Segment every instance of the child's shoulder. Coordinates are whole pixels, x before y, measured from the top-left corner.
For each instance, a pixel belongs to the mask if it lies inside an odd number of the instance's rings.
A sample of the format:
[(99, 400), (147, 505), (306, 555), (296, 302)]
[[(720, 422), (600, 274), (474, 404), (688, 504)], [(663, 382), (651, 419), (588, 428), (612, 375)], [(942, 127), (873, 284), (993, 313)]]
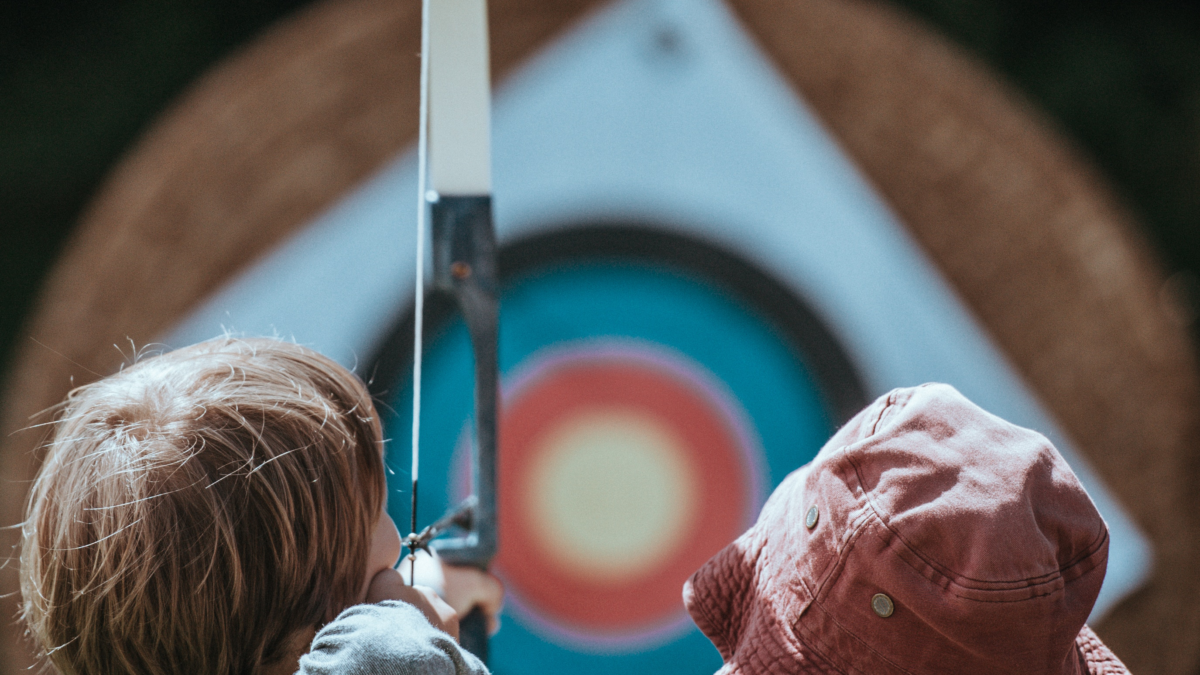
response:
[(460, 647), (454, 639), (431, 625), (417, 608), (402, 601), (385, 601), (380, 603), (355, 605), (344, 611), (316, 634), (309, 652), (300, 659), (298, 675), (322, 675), (336, 673), (375, 672), (421, 675), (487, 675), (488, 670), (476, 657)]

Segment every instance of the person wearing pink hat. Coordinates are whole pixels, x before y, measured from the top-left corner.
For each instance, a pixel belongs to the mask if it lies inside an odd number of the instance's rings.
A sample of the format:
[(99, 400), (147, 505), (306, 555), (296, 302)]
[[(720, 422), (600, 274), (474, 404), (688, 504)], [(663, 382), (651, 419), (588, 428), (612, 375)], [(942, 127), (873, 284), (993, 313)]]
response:
[(684, 586), (684, 601), (694, 621), (719, 650), (725, 662), (719, 675), (783, 673), (891, 675), (916, 674), (1128, 675), (1128, 670), (1085, 623), (1104, 579), (1110, 538), (1105, 524), (1070, 467), (1045, 437), (986, 413), (948, 385), (932, 384), (892, 391), (865, 409), (836, 433), (813, 460), (787, 477), (766, 503), (756, 524), (697, 571)]

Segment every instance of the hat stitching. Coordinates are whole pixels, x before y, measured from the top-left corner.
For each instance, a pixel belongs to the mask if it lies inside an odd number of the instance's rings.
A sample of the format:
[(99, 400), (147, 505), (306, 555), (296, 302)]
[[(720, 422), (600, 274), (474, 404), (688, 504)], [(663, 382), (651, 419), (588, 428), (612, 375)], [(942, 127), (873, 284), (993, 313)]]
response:
[[(813, 603), (816, 602), (825, 589), (841, 574), (854, 543), (863, 533), (867, 524), (871, 521), (871, 513), (864, 510), (857, 510), (858, 514), (852, 519), (841, 539), (836, 545), (836, 558), (823, 572), (822, 577), (815, 582), (816, 589), (809, 588)], [(807, 581), (801, 576), (801, 581), (808, 587)]]
[[(854, 485), (850, 486), (856, 497), (861, 493), (865, 502), (885, 528), (903, 542), (909, 551), (945, 580), (966, 590), (993, 591), (996, 587), (1011, 586), (1015, 591), (1046, 583), (1055, 583), (1060, 577), (1064, 581), (1070, 581), (1086, 574), (1099, 564), (1092, 559), (1102, 548), (1108, 538), (1107, 528), (1102, 524), (1092, 542), (1074, 559), (1054, 570), (1038, 576), (1015, 580), (997, 581), (978, 579), (956, 572), (933, 560), (927, 558), (897, 531), (891, 528), (865, 487), (861, 472), (861, 468), (852, 451), (866, 445), (876, 438), (885, 419), (899, 413), (920, 389), (934, 386), (930, 382), (916, 387), (895, 389), (888, 393), (868, 435), (838, 449), (853, 469)], [(986, 587), (976, 588), (960, 581), (974, 582)], [(1003, 419), (985, 412), (988, 416), (1007, 424)], [(1052, 590), (1042, 595), (1053, 594)]]
[(1090, 627), (1085, 625), (1077, 636), (1075, 644), (1080, 661), (1083, 667), (1082, 672), (1086, 674), (1097, 675), (1129, 675), (1129, 671), (1110, 649), (1104, 644)]
[[(1090, 629), (1086, 625), (1082, 627), (1073, 652), (1080, 661), (1082, 667), (1079, 671), (1080, 675), (1128, 675), (1128, 671), (1104, 647), (1096, 648), (1094, 654), (1079, 642)], [(865, 675), (865, 671), (860, 670), (843, 659), (839, 659), (840, 667), (833, 665), (828, 653), (839, 653), (829, 643), (821, 639), (820, 634), (810, 629), (797, 619), (792, 625), (793, 633), (803, 633), (795, 636), (802, 648), (807, 648), (808, 652), (820, 659), (830, 663), (829, 668), (841, 673), (843, 668), (853, 673)], [(894, 667), (901, 673), (912, 675), (911, 671), (895, 663), (877, 650), (873, 649), (860, 638), (835, 619), (833, 615), (823, 603), (814, 601), (827, 620), (848, 636), (864, 646), (865, 650), (873, 654), (888, 665)], [(1093, 665), (1114, 669), (1094, 670)], [(877, 675), (877, 671), (872, 671), (871, 675)]]
[[(812, 656), (814, 661), (822, 661), (824, 670), (818, 671), (823, 675), (827, 675), (831, 671), (839, 675), (863, 675), (862, 671), (849, 664), (843, 663), (839, 664), (834, 662), (815, 646), (808, 643), (793, 631), (793, 635), (800, 646), (800, 650)], [(820, 644), (826, 649), (830, 649), (829, 645), (822, 642), (818, 636), (813, 635), (814, 641)], [(805, 629), (806, 634), (811, 632)], [(813, 664), (818, 668), (823, 667)]]
[[(863, 675), (868, 674), (843, 658), (835, 660), (829, 653), (837, 654), (840, 650), (836, 649), (821, 637), (819, 633), (810, 629), (798, 620), (792, 622), (792, 632), (799, 643), (829, 662), (839, 664), (842, 669)], [(814, 600), (814, 602), (824, 614), (824, 618), (835, 626), (840, 632), (860, 645), (864, 650), (900, 673), (912, 675), (910, 671), (897, 664), (866, 642), (836, 619), (833, 613), (821, 602)], [(797, 631), (803, 635), (796, 635)]]
[(867, 437), (861, 440), (866, 440), (877, 433), (880, 426), (889, 414), (897, 412), (912, 398), (913, 390), (895, 389), (889, 392), (882, 408), (876, 417), (872, 425), (871, 430)]
[[(845, 459), (853, 468), (853, 477), (864, 501), (882, 527), (904, 544), (905, 550), (926, 565), (930, 571), (963, 590), (985, 592), (1019, 591), (1047, 584), (1056, 585), (1081, 577), (1095, 567), (1098, 563), (1093, 559), (1102, 549), (1108, 538), (1107, 528), (1102, 526), (1095, 539), (1074, 559), (1056, 569), (1044, 574), (1021, 579), (1000, 581), (977, 579), (957, 572), (925, 556), (901, 534), (890, 526), (864, 485), (859, 464), (851, 453), (846, 453)], [(902, 554), (902, 559), (932, 581), (937, 582)], [(1019, 600), (978, 600), (984, 602), (1014, 602)], [(1037, 597), (1053, 594), (1055, 589), (1045, 593), (1027, 597)], [(976, 599), (961, 595), (965, 599)], [(964, 582), (973, 582), (976, 586)]]
[[(883, 521), (875, 504), (871, 503), (866, 491), (861, 491), (866, 506), (847, 528), (848, 532), (843, 535), (836, 560), (823, 576), (808, 606), (816, 605), (826, 621), (856, 644), (866, 653), (895, 669), (899, 673), (913, 673), (872, 647), (838, 620), (822, 600), (828, 590), (845, 569), (849, 555), (858, 539), (868, 534), (894, 539), (898, 546), (898, 551), (914, 553), (913, 547)], [(799, 644), (809, 652), (833, 664), (838, 671), (858, 675), (878, 675), (878, 671), (866, 672), (845, 661), (840, 655), (843, 650), (836, 649), (808, 626), (801, 615), (791, 622), (792, 633)], [(960, 584), (930, 565), (929, 572), (938, 576), (932, 582), (945, 581), (941, 586), (957, 597), (972, 601), (1001, 603), (1022, 601), (1063, 591), (1061, 574), (1054, 574), (1059, 586), (1049, 593), (1028, 596), (1019, 600), (987, 600), (965, 596), (955, 590)], [(1071, 566), (1078, 567), (1102, 553), (1105, 535), (1098, 546), (1093, 546), (1091, 551)], [(930, 574), (924, 573), (902, 554), (900, 558), (928, 579)], [(806, 580), (801, 578), (806, 588), (811, 591)], [(856, 471), (853, 479), (862, 480)], [(922, 563), (928, 562), (918, 556)]]
[[(1066, 584), (1087, 574), (1100, 566), (1108, 536), (1106, 531), (1098, 543), (1092, 546), (1081, 557), (1056, 571), (1042, 576), (1023, 580), (991, 582), (977, 580), (942, 569), (938, 564), (926, 558), (893, 529), (889, 528), (873, 507), (869, 517), (879, 526), (878, 534), (889, 547), (893, 538), (900, 544), (895, 549), (898, 557), (912, 569), (932, 583), (961, 599), (975, 602), (1000, 604), (1020, 602), (1064, 592)], [(982, 594), (1013, 596), (1005, 598), (989, 597), (978, 597)], [(962, 583), (959, 579), (975, 582), (976, 586)]]
[[(1073, 652), (1076, 675), (1091, 675), (1092, 671), (1091, 664), (1085, 657), (1078, 643), (1078, 634), (1075, 642)], [(1086, 623), (1081, 632), (1087, 628)]]
[[(746, 587), (751, 587), (750, 580), (756, 581), (762, 578), (761, 560), (763, 552), (769, 540), (766, 533), (756, 532), (752, 529), (748, 536), (744, 535), (738, 539), (743, 540), (750, 544), (747, 548), (739, 548), (741, 564), (754, 570), (747, 580)], [(708, 602), (693, 603), (693, 609), (698, 610), (707, 625), (708, 630), (697, 624), (705, 634), (712, 635), (720, 634), (714, 628), (719, 624), (715, 617), (708, 611)], [(739, 623), (737, 634), (739, 639), (735, 642), (740, 642), (746, 631), (746, 622), (752, 613), (748, 611), (751, 598), (745, 593), (739, 594), (743, 601), (738, 613)], [(737, 645), (730, 639), (731, 643), (728, 647), (730, 658), (734, 653)], [(728, 638), (728, 631), (721, 631), (723, 637)], [(755, 588), (755, 596), (760, 595), (759, 589)], [(718, 646), (718, 651), (724, 651)]]
[[(790, 662), (786, 664), (788, 672), (811, 675), (851, 675), (844, 670), (838, 667), (818, 652), (811, 649), (808, 645), (797, 639), (794, 648), (805, 657), (805, 662), (801, 664)], [(748, 653), (749, 660), (728, 661), (716, 675), (727, 673), (731, 675), (746, 675), (751, 672), (780, 672), (775, 666), (779, 665), (782, 660), (777, 654), (771, 654), (772, 658), (765, 661), (760, 650)], [(800, 665), (800, 670), (792, 670), (796, 665)]]
[[(716, 635), (719, 633), (715, 629), (717, 623), (714, 618), (707, 610), (704, 603), (694, 603), (690, 609), (694, 623), (696, 623), (698, 628), (706, 635)], [(720, 653), (724, 651), (720, 646), (714, 644)], [(703, 622), (704, 626), (697, 619), (697, 614)], [(726, 656), (722, 653), (722, 657)]]
[[(732, 647), (728, 656), (722, 654), (726, 662), (721, 672), (739, 673), (760, 672), (765, 668), (767, 672), (778, 672), (773, 667), (780, 657), (772, 652), (772, 663), (763, 661), (763, 649), (738, 652), (737, 647), (747, 640), (745, 625), (739, 635), (738, 644)], [(803, 666), (801, 671), (790, 670), (790, 672), (801, 672), (816, 675), (830, 675), (831, 671), (839, 675), (850, 675), (843, 670), (834, 666), (832, 662), (822, 654), (814, 650), (797, 638), (792, 631), (785, 631), (782, 636), (791, 635), (790, 645), (780, 645), (785, 647), (789, 646), (804, 657), (808, 663)], [(758, 618), (779, 625), (771, 619), (779, 615), (769, 594), (756, 593), (756, 600), (765, 611), (760, 613)], [(764, 636), (768, 639), (781, 637), (777, 632), (767, 631)], [(767, 575), (761, 574), (761, 570), (756, 570), (755, 578), (760, 581)], [(789, 667), (797, 664), (789, 662)], [(860, 675), (858, 670), (853, 672)]]
[[(865, 533), (869, 524), (879, 517), (870, 510), (861, 510), (847, 528), (848, 532), (842, 537), (836, 559), (827, 569), (824, 575), (820, 580), (815, 591), (808, 586), (808, 581), (801, 576), (800, 581), (810, 593), (810, 599), (801, 613), (791, 622), (793, 636), (798, 629), (829, 650), (829, 645), (825, 644), (815, 632), (809, 631), (802, 621), (807, 609), (814, 604), (818, 606), (826, 618), (846, 635), (883, 661), (893, 666), (903, 673), (909, 672), (893, 662), (868, 644), (840, 623), (821, 600), (826, 591), (834, 584), (844, 570), (846, 563), (855, 541)], [(829, 656), (821, 653), (814, 645), (810, 645), (798, 636), (796, 636), (798, 642), (819, 654), (832, 663), (836, 662)], [(843, 667), (855, 673), (863, 672), (844, 662)]]
[[(1066, 592), (1066, 583), (1100, 567), (1095, 558), (1103, 551), (1095, 551), (1088, 567), (1082, 574), (1068, 578), (1060, 575), (1050, 581), (1026, 586), (1009, 588), (981, 588), (962, 585), (928, 565), (925, 560), (916, 556), (907, 543), (897, 537), (900, 546), (896, 548), (898, 557), (919, 574), (930, 582), (948, 592), (955, 597), (966, 601), (989, 604), (1005, 604), (1025, 602)], [(889, 546), (893, 532), (880, 524), (880, 531), (877, 533)], [(1014, 597), (979, 597), (983, 594), (1001, 594)], [(1050, 586), (1047, 590), (1039, 591), (1038, 588)]]

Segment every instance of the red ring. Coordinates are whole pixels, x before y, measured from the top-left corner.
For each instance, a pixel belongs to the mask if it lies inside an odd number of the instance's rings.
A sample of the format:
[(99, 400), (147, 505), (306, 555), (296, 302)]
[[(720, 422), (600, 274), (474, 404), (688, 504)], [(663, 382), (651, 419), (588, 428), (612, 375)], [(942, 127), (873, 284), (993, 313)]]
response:
[[(749, 481), (738, 437), (721, 408), (707, 392), (663, 369), (630, 360), (581, 360), (550, 368), (506, 403), (501, 425), (499, 481), (500, 548), (495, 565), (525, 605), (551, 621), (591, 631), (624, 633), (672, 619), (681, 613), (681, 585), (697, 568), (738, 535), (747, 519)], [(544, 544), (522, 514), (528, 513), (528, 480), (545, 447), (542, 438), (568, 420), (590, 410), (628, 408), (648, 416), (673, 431), (693, 468), (700, 497), (679, 546), (650, 571), (632, 579), (605, 581), (583, 576), (563, 566), (544, 551)]]

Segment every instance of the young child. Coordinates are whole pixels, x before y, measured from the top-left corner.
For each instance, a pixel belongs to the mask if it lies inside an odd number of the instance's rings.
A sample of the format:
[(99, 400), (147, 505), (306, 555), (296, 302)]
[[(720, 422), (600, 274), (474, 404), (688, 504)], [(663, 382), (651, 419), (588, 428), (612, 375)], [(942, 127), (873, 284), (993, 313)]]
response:
[(1109, 540), (1106, 526), (1069, 466), (1045, 438), (984, 412), (945, 384), (892, 391), (860, 413), (834, 435), (811, 463), (788, 476), (769, 499), (755, 525), (695, 573), (684, 589), (684, 600), (694, 620), (726, 659), (721, 675), (784, 673), (893, 675), (990, 674), (1053, 675), (1128, 675), (1128, 671), (1085, 624), (1104, 578)]
[[(456, 644), (457, 612), (427, 589), (407, 587), (393, 568), (400, 554), (400, 537), (386, 511), (381, 425), (365, 386), (333, 360), (280, 340), (221, 338), (147, 359), (70, 394), (63, 408), (32, 491), (24, 525), (21, 564), (23, 615), (33, 639), (62, 674), (221, 674), (370, 672), (486, 674), (484, 665)], [(478, 605), (494, 615), (502, 593), (494, 578), (470, 570), (448, 570), (446, 595), (459, 612)]]

